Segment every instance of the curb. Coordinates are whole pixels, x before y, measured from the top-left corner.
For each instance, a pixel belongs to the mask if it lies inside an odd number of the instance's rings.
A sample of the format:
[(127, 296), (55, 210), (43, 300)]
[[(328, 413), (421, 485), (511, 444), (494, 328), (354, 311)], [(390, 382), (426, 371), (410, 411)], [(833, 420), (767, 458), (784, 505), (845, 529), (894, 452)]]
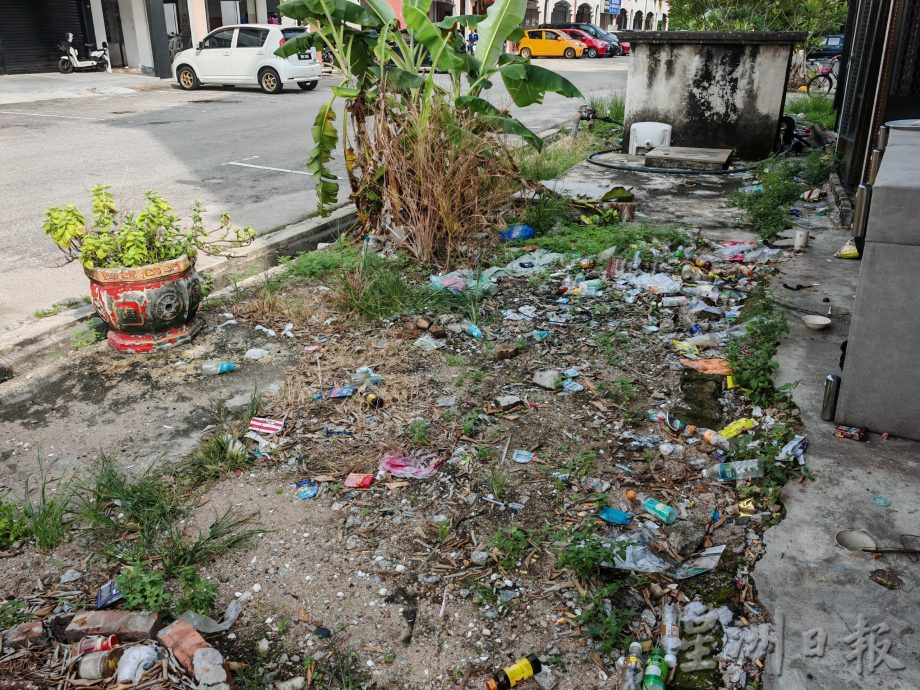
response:
[[(312, 217), (265, 235), (259, 236), (239, 256), (218, 258), (217, 263), (199, 269), (199, 273), (212, 282), (209, 298), (220, 297), (227, 288), (241, 288), (254, 284), (259, 277), (276, 267), (278, 258), (314, 250), (319, 243), (329, 241), (351, 226), (355, 221), (355, 206), (351, 202), (335, 206), (328, 217)], [(87, 305), (27, 325), (11, 333), (0, 337), (0, 387), (22, 377), (36, 375), (39, 368), (45, 368), (54, 361), (63, 357), (72, 349), (71, 340), (75, 331), (85, 322), (95, 316), (92, 306)], [(544, 140), (551, 141), (567, 135), (566, 128), (570, 128), (573, 120), (569, 119), (537, 133)]]
[(850, 228), (852, 224), (854, 212), (852, 202), (849, 195), (846, 191), (838, 174), (834, 171), (829, 178), (829, 184), (837, 206), (839, 225), (843, 228)]
[[(319, 243), (331, 240), (355, 222), (355, 206), (348, 203), (333, 210), (329, 216), (309, 218), (272, 233), (258, 237), (238, 256), (217, 258), (217, 263), (199, 270), (202, 276), (210, 280), (213, 291), (238, 283), (275, 265), (279, 257), (295, 255), (300, 252), (314, 250)], [(30, 324), (0, 338), (0, 384), (6, 379), (13, 379), (33, 371), (65, 355), (72, 349), (71, 340), (75, 331), (86, 321), (96, 315), (90, 304)]]

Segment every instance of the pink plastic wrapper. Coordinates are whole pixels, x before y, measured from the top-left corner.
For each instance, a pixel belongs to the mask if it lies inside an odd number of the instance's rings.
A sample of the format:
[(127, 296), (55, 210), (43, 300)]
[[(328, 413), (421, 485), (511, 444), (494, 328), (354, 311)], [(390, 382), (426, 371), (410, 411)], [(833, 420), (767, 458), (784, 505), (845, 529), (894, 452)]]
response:
[(403, 456), (400, 452), (391, 450), (386, 452), (381, 459), (379, 466), (380, 471), (389, 472), (392, 476), (402, 478), (427, 479), (435, 475), (446, 460), (446, 456), (439, 456), (435, 454), (430, 454), (419, 457), (411, 457)]

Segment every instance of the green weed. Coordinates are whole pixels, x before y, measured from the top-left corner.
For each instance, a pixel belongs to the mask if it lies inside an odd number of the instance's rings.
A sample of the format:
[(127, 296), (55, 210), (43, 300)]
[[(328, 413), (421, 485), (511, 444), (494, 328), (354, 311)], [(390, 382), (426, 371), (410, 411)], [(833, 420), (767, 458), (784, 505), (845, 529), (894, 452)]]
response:
[(602, 537), (597, 527), (593, 524), (574, 529), (567, 535), (568, 543), (562, 550), (558, 558), (558, 565), (569, 569), (581, 579), (586, 579), (596, 576), (600, 573), (603, 563), (610, 563), (617, 555), (622, 556), (625, 552), (626, 544), (622, 542), (607, 543)]
[(785, 105), (785, 112), (794, 115), (801, 115), (803, 120), (808, 123), (817, 125), (823, 129), (828, 130), (834, 127), (836, 120), (836, 114), (833, 97), (821, 94), (803, 94), (787, 98)]
[(417, 446), (423, 446), (428, 445), (429, 441), (430, 427), (430, 423), (426, 420), (418, 419), (411, 422), (409, 426), (409, 432), (412, 438), (413, 443)]
[(562, 138), (546, 146), (540, 152), (528, 146), (516, 148), (512, 153), (521, 175), (524, 179), (536, 182), (558, 178), (569, 169), (584, 160), (594, 147), (594, 139), (585, 133), (575, 138), (568, 136)]
[(621, 376), (609, 381), (602, 381), (597, 384), (598, 393), (604, 398), (621, 405), (628, 406), (637, 396), (640, 389), (633, 378), (628, 376)]
[(22, 538), (29, 536), (29, 530), (27, 525), (23, 521), (19, 509), (15, 504), (4, 502), (0, 499), (0, 549), (8, 548), (12, 544)]
[(560, 223), (570, 223), (575, 221), (576, 217), (571, 201), (564, 196), (552, 196), (545, 194), (534, 200), (528, 201), (523, 208), (520, 222), (532, 227), (539, 233), (548, 233)]
[(624, 589), (642, 586), (645, 582), (644, 578), (632, 577), (631, 578), (617, 579), (606, 584), (592, 595), (581, 598), (582, 614), (575, 619), (584, 626), (584, 631), (591, 637), (598, 641), (597, 649), (601, 654), (609, 653), (623, 642), (622, 637), (629, 623), (639, 612), (635, 609), (616, 606), (613, 600)]
[(5, 630), (15, 625), (31, 620), (33, 617), (28, 611), (29, 607), (27, 601), (13, 600), (7, 600), (0, 603), (0, 629)]
[(471, 411), (464, 416), (461, 422), (461, 429), (464, 436), (470, 437), (475, 431), (478, 423), (479, 415), (478, 411)]
[(413, 284), (408, 280), (401, 264), (369, 254), (365, 259), (363, 270), (340, 274), (338, 282), (339, 292), (338, 300), (342, 309), (348, 312), (355, 313), (369, 320), (385, 320), (402, 313), (412, 313), (425, 311), (445, 298), (447, 293), (442, 294)]
[(25, 479), (25, 500), (20, 512), (22, 523), (40, 551), (48, 551), (59, 545), (69, 530), (71, 507), (74, 496), (73, 478), (58, 480), (53, 496), (49, 488), (50, 479), (40, 461), (38, 479), (37, 496), (33, 499), (30, 489), (29, 478)]
[(490, 550), (498, 552), (497, 561), (501, 568), (507, 571), (515, 569), (526, 553), (528, 546), (528, 533), (524, 530), (514, 527), (507, 527), (496, 530), (489, 543)]
[(749, 318), (745, 335), (728, 343), (727, 349), (728, 359), (735, 380), (748, 397), (754, 404), (768, 406), (777, 400), (778, 393), (772, 381), (779, 364), (774, 359), (782, 336), (789, 330), (784, 312), (774, 307), (762, 291), (751, 298), (746, 310), (755, 315), (744, 314)]
[(491, 470), (489, 477), (489, 485), (492, 494), (495, 499), (498, 500), (504, 495), (509, 483), (509, 475), (501, 469), (496, 467)]
[(162, 572), (148, 570), (139, 565), (126, 568), (115, 578), (116, 588), (123, 594), (123, 605), (125, 609), (152, 611), (162, 614), (170, 613), (170, 602), (171, 598), (165, 587), (165, 578)]
[(444, 361), (447, 366), (462, 366), (466, 364), (466, 358), (462, 355), (451, 353), (446, 353), (444, 356)]
[(90, 303), (90, 297), (83, 297), (79, 298), (68, 298), (54, 303), (51, 307), (39, 309), (33, 312), (33, 316), (40, 319), (56, 315), (65, 310), (73, 309), (84, 305)]
[(638, 250), (646, 257), (651, 256), (650, 249), (661, 244), (672, 244), (685, 240), (685, 236), (674, 227), (662, 227), (628, 223), (619, 223), (610, 225), (594, 225), (560, 224), (547, 233), (522, 242), (537, 245), (549, 251), (582, 256), (593, 256), (608, 248), (617, 247), (617, 254), (630, 257)]
[(280, 263), (286, 266), (290, 276), (297, 279), (310, 280), (320, 278), (334, 272), (349, 272), (355, 270), (359, 264), (360, 254), (358, 249), (348, 244), (346, 239), (341, 237), (327, 249), (300, 253), (295, 258), (282, 258)]
[(228, 433), (203, 439), (192, 453), (181, 461), (176, 469), (176, 474), (185, 489), (190, 490), (208, 485), (214, 481), (232, 472), (239, 470), (252, 464), (252, 459), (244, 445), (232, 435)]
[(81, 350), (91, 346), (101, 341), (104, 337), (104, 327), (100, 319), (97, 324), (91, 323), (80, 327), (75, 330), (71, 337), (71, 345), (74, 350)]
[[(789, 211), (803, 191), (826, 180), (835, 167), (835, 159), (832, 152), (814, 151), (805, 156), (765, 161), (759, 168), (757, 176), (763, 187), (763, 192), (747, 194), (737, 193), (730, 198), (731, 202), (746, 211), (751, 222), (757, 232), (766, 240), (774, 238), (794, 225)], [(795, 182), (796, 176), (803, 182)]]
[(175, 606), (176, 612), (180, 614), (186, 611), (193, 611), (207, 616), (214, 607), (217, 596), (217, 587), (201, 577), (193, 566), (187, 566), (181, 569), (179, 578), (180, 596)]
[(597, 453), (593, 451), (581, 453), (581, 454), (571, 459), (563, 466), (562, 471), (573, 475), (580, 479), (595, 473), (597, 469)]
[(597, 116), (608, 117), (620, 122), (624, 122), (625, 114), (625, 97), (619, 93), (600, 94), (596, 93), (589, 96), (589, 103), (591, 107), (595, 109)]

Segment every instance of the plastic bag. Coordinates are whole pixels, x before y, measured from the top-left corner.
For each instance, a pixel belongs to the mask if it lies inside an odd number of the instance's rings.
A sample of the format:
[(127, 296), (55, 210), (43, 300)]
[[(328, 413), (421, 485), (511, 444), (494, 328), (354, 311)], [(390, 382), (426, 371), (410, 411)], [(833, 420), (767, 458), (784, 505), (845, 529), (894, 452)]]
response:
[(129, 647), (122, 655), (118, 663), (116, 675), (118, 684), (135, 684), (139, 682), (145, 671), (151, 668), (160, 658), (158, 648), (147, 645)]
[(513, 225), (500, 232), (498, 236), (501, 241), (508, 241), (533, 238), (535, 234), (535, 229), (528, 225)]
[(427, 479), (433, 477), (448, 458), (444, 456), (439, 456), (435, 454), (429, 454), (419, 457), (404, 456), (400, 452), (391, 450), (384, 453), (379, 464), (380, 473), (389, 472), (393, 477), (420, 479)]

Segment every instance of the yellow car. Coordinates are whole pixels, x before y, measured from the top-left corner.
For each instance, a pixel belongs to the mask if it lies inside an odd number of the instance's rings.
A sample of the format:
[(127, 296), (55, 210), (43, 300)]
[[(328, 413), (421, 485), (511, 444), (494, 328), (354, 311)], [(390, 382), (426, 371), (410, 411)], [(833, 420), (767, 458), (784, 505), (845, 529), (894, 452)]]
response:
[(545, 29), (527, 30), (525, 36), (518, 44), (519, 56), (526, 58), (537, 57), (559, 57), (572, 58), (581, 57), (586, 47), (582, 42), (575, 40), (559, 31)]

